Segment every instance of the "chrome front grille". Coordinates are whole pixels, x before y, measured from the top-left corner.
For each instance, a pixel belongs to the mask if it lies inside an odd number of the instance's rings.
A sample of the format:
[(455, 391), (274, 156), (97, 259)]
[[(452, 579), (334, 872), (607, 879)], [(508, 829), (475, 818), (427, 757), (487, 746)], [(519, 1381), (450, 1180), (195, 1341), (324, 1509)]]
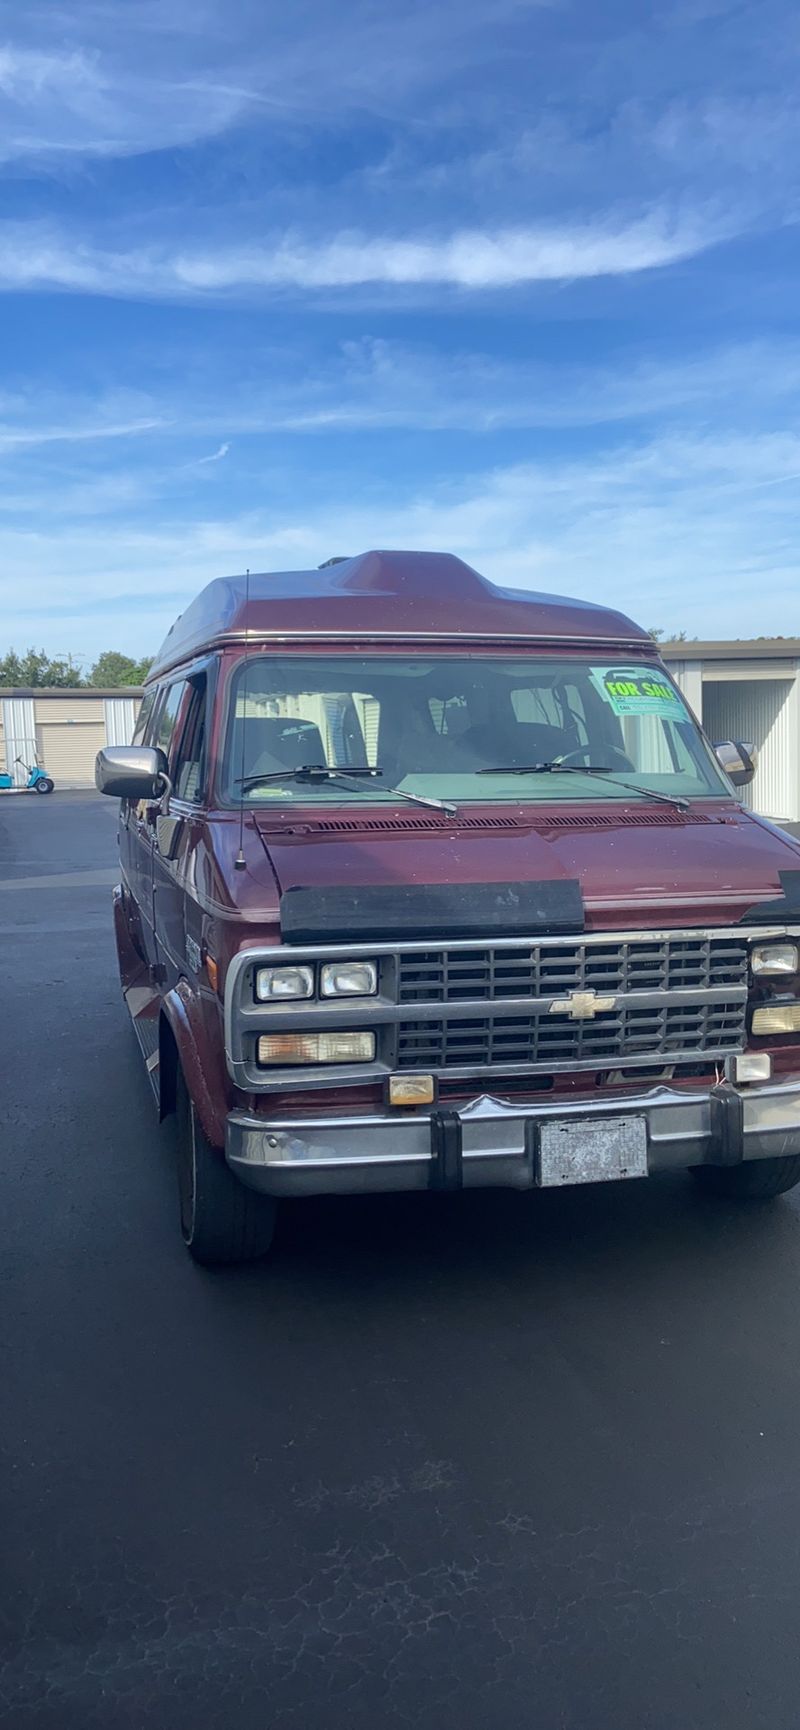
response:
[(741, 1049), (744, 1032), (744, 1004), (736, 1002), (629, 1007), (599, 1015), (595, 1021), (575, 1022), (565, 1015), (512, 1016), (500, 1015), (467, 1020), (453, 1019), (438, 1022), (402, 1021), (398, 1030), (397, 1065), (399, 1069), (438, 1070), (454, 1067), (503, 1068), (534, 1065), (545, 1070), (572, 1065), (622, 1066), (638, 1059), (674, 1061), (678, 1055), (720, 1054)]
[[(720, 1061), (745, 1046), (749, 969), (749, 937), (741, 928), (590, 934), (580, 938), (502, 939), (487, 945), (464, 941), (300, 945), (241, 952), (232, 964), (226, 984), (226, 1041), (230, 1073), (242, 1088), (276, 1092), (334, 1088), (415, 1069), (486, 1083), (493, 1077)], [(253, 983), (258, 965), (287, 961), (315, 966), (329, 959), (372, 957), (378, 962), (379, 990), (372, 998), (260, 1003)], [(257, 1060), (257, 1039), (262, 1032), (321, 1031), (374, 1029), (377, 1051), (373, 1063), (260, 1070)], [(787, 934), (759, 929), (759, 940)]]
[(748, 949), (746, 937), (683, 933), (669, 936), (616, 939), (595, 943), (565, 940), (556, 946), (450, 948), (401, 953), (398, 966), (398, 1000), (401, 1004), (484, 999), (536, 998), (592, 989), (615, 994), (642, 991), (704, 990), (729, 987), (747, 987)]

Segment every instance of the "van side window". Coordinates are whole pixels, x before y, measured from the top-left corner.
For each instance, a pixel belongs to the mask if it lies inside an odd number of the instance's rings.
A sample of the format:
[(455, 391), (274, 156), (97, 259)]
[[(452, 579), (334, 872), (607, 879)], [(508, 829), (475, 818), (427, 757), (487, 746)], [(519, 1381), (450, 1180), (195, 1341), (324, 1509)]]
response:
[(202, 797), (205, 761), (206, 709), (206, 676), (203, 674), (189, 681), (190, 697), (173, 764), (173, 778), (176, 798), (196, 802)]
[(152, 687), (143, 696), (135, 725), (132, 742), (135, 745), (141, 745), (144, 741), (148, 723), (152, 714), (155, 702), (157, 687)]
[(155, 747), (160, 749), (169, 757), (175, 726), (186, 684), (185, 680), (179, 680), (168, 687), (164, 700), (159, 710), (155, 728), (155, 736), (152, 742)]

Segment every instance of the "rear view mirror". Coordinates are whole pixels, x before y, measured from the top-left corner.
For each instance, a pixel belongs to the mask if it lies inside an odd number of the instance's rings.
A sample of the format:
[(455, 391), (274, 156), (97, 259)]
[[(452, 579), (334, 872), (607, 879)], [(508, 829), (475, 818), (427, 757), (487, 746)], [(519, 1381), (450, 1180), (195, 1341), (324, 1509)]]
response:
[(136, 800), (160, 798), (168, 785), (167, 777), (167, 761), (162, 751), (138, 746), (106, 747), (97, 754), (95, 768), (95, 780), (98, 791), (109, 796)]
[(758, 754), (753, 743), (726, 741), (715, 744), (714, 748), (716, 756), (722, 768), (736, 787), (744, 787), (752, 784), (758, 763)]

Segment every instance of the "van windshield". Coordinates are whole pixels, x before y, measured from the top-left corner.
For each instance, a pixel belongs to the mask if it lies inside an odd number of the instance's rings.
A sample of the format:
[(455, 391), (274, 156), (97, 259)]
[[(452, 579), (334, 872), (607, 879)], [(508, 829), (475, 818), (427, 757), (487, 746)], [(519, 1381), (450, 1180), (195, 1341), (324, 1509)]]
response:
[[(233, 804), (242, 793), (248, 805), (374, 803), (392, 799), (392, 789), (452, 802), (547, 802), (631, 798), (631, 786), (678, 799), (732, 797), (730, 787), (676, 687), (660, 666), (639, 662), (533, 657), (336, 656), (256, 656), (235, 670), (223, 762), (223, 796)], [(292, 779), (291, 771), (312, 766), (373, 767), (381, 774), (339, 781)]]

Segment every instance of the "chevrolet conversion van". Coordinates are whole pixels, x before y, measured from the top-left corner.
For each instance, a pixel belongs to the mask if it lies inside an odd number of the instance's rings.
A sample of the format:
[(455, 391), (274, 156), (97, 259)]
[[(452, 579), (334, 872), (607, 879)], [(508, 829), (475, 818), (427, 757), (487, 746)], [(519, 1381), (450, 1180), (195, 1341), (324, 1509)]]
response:
[(709, 746), (647, 632), (606, 607), (496, 587), (451, 555), (373, 551), (314, 571), (212, 581), (171, 629), (148, 680), (132, 746), (99, 753), (97, 787), (120, 800), (120, 874), (113, 914), (122, 985), (161, 1116), (176, 1114), (180, 1227), (191, 1254), (203, 1264), (237, 1261), (267, 1250), (280, 1197), (501, 1185), (520, 1188), (630, 1179), (686, 1167), (705, 1188), (735, 1197), (772, 1197), (800, 1181), (800, 846), (740, 805), (735, 788), (754, 773), (747, 746)]

